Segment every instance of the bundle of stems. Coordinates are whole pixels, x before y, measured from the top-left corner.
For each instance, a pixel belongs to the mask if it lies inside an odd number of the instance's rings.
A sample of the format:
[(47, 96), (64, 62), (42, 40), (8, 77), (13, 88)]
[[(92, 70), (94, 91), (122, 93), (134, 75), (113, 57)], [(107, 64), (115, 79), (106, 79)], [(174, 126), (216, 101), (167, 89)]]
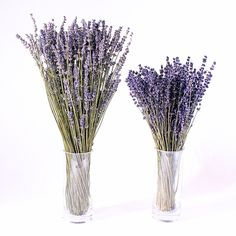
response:
[(211, 71), (214, 69), (215, 61), (209, 70), (205, 69), (207, 58), (208, 57), (204, 56), (200, 69), (198, 70), (193, 67), (193, 64), (188, 56), (186, 63), (182, 64), (177, 56), (171, 64), (168, 56), (166, 59), (166, 66), (161, 66), (159, 73), (152, 68), (139, 66), (139, 71), (130, 71), (126, 81), (130, 89), (130, 93), (136, 105), (140, 109), (150, 128), (157, 148), (158, 150), (169, 151), (175, 151), (182, 150), (186, 140), (187, 135), (193, 123), (195, 117), (200, 108), (203, 96), (210, 83), (212, 75)]
[(58, 31), (53, 19), (38, 32), (36, 22), (33, 16), (31, 15), (34, 25), (34, 34), (26, 34), (26, 39), (17, 34), (17, 37), (30, 52), (36, 62), (44, 81), (46, 92), (50, 107), (57, 124), (63, 140), (66, 157), (66, 174), (67, 174), (65, 195), (67, 208), (72, 215), (83, 215), (88, 211), (90, 203), (90, 156), (95, 136), (101, 124), (108, 106), (120, 82), (120, 73), (122, 68), (125, 63), (132, 37), (132, 33), (127, 29), (125, 34), (122, 36), (122, 27), (118, 27), (114, 32), (112, 26), (107, 26), (104, 20), (98, 21), (93, 20), (87, 22), (83, 19), (81, 24), (77, 24), (77, 17), (65, 31), (66, 17), (63, 22)]
[[(121, 35), (122, 31), (122, 27), (120, 27), (113, 32), (112, 26), (107, 26), (105, 21), (82, 21), (81, 25), (77, 23), (77, 17), (65, 31), (66, 17), (58, 30), (53, 20), (47, 24), (38, 32), (37, 26), (34, 17), (31, 15), (35, 28), (34, 34), (27, 34), (25, 39), (17, 34), (17, 38), (21, 40), (24, 45), (30, 52), (36, 62), (44, 81), (49, 104), (63, 139), (65, 151), (71, 153), (78, 153), (91, 152), (95, 136), (100, 126), (107, 108), (117, 88), (120, 81), (120, 73), (128, 54), (132, 36), (128, 28), (123, 36)], [(131, 39), (127, 42), (128, 36)]]
[(187, 58), (186, 63), (181, 63), (179, 57), (173, 58), (173, 63), (166, 57), (166, 65), (161, 67), (159, 73), (152, 68), (139, 66), (139, 71), (130, 71), (126, 81), (130, 89), (130, 93), (136, 105), (141, 111), (151, 130), (154, 141), (157, 149), (158, 163), (158, 176), (157, 187), (158, 191), (157, 196), (156, 203), (159, 209), (163, 211), (168, 211), (175, 208), (175, 198), (178, 187), (180, 156), (181, 151), (183, 150), (186, 139), (197, 113), (200, 109), (202, 99), (208, 87), (212, 77), (211, 71), (214, 70), (215, 62), (211, 65), (210, 70), (205, 70), (207, 59), (204, 55), (201, 66), (198, 70), (193, 67), (193, 63), (190, 61), (190, 57)]

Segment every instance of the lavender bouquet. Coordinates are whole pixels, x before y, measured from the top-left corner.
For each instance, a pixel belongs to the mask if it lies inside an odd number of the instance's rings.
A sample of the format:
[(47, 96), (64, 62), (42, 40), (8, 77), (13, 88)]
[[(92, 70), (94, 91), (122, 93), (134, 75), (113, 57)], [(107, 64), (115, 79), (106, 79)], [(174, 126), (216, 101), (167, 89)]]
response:
[(135, 103), (142, 113), (149, 126), (157, 149), (158, 159), (158, 175), (156, 205), (160, 211), (169, 211), (173, 210), (177, 207), (175, 201), (178, 184), (178, 171), (181, 151), (183, 150), (186, 139), (197, 113), (200, 109), (202, 99), (208, 87), (212, 77), (212, 70), (214, 69), (215, 61), (208, 71), (206, 69), (207, 57), (204, 56), (200, 69), (195, 69), (188, 56), (186, 63), (182, 64), (178, 57), (174, 58), (172, 63), (167, 56), (165, 66), (162, 65), (158, 73), (152, 68), (139, 66), (139, 71), (130, 71), (126, 81), (130, 89), (130, 93)]
[[(95, 136), (101, 124), (107, 108), (117, 88), (120, 81), (120, 73), (128, 54), (132, 36), (128, 28), (122, 37), (122, 26), (114, 31), (112, 26), (107, 26), (105, 21), (87, 21), (83, 20), (81, 24), (77, 24), (77, 17), (65, 31), (66, 16), (58, 30), (53, 20), (47, 24), (38, 32), (37, 26), (35, 20), (31, 14), (34, 25), (34, 34), (26, 34), (26, 40), (17, 34), (17, 37), (29, 51), (34, 59), (44, 80), (46, 92), (51, 110), (54, 116), (63, 140), (67, 166), (66, 201), (67, 208), (72, 215), (79, 216), (84, 214), (88, 211), (89, 205), (89, 176), (90, 156)], [(128, 37), (131, 39), (127, 42)]]

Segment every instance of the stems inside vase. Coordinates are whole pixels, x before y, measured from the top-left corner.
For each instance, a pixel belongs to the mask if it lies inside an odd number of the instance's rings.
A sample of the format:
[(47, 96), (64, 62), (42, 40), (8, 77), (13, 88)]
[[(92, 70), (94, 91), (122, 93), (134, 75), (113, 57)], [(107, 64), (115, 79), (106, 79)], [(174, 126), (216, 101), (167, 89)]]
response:
[(161, 212), (167, 212), (176, 210), (179, 204), (178, 201), (177, 197), (179, 189), (179, 185), (180, 165), (181, 156), (182, 152), (180, 151), (173, 152), (159, 151), (158, 149), (157, 154), (157, 192), (155, 200), (155, 208), (156, 208)]
[(89, 213), (90, 207), (90, 169), (90, 153), (66, 153), (66, 187), (65, 192), (66, 208), (69, 214), (75, 216), (83, 216)]

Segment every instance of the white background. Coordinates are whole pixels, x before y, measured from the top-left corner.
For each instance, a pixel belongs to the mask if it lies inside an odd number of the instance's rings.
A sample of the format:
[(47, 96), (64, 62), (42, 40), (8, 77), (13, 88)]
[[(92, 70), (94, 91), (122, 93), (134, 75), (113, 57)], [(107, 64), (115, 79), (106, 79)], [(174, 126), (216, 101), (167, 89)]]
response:
[[(0, 235), (97, 235), (182, 235), (187, 232), (193, 235), (218, 234), (235, 235), (236, 203), (236, 159), (235, 144), (236, 140), (235, 91), (236, 18), (234, 1), (225, 0), (173, 1), (147, 0), (143, 1), (73, 0), (60, 1), (40, 0), (0, 0), (0, 82), (0, 148)], [(63, 15), (67, 16), (70, 23), (76, 15), (80, 19), (105, 19), (108, 24), (116, 27), (120, 25), (129, 26), (134, 33), (133, 41), (127, 61), (122, 73), (122, 82), (108, 110), (102, 126), (95, 140), (92, 159), (92, 194), (95, 218), (91, 223), (80, 225), (71, 224), (61, 220), (62, 190), (61, 174), (63, 170), (63, 147), (61, 138), (48, 105), (42, 80), (33, 60), (29, 54), (15, 37), (16, 32), (22, 34), (34, 31), (29, 13), (34, 13), (40, 29), (43, 23), (55, 18), (56, 23), (60, 25)], [(182, 216), (179, 221), (169, 224), (155, 221), (151, 217), (151, 205), (155, 187), (156, 156), (153, 141), (148, 127), (129, 96), (129, 91), (124, 81), (130, 69), (137, 69), (137, 64), (149, 65), (158, 69), (167, 55), (171, 57), (178, 56), (184, 61), (189, 54), (198, 67), (204, 54), (209, 56), (209, 66), (214, 59), (217, 63), (211, 85), (204, 99), (202, 108), (189, 135), (184, 156), (184, 173), (182, 203)]]

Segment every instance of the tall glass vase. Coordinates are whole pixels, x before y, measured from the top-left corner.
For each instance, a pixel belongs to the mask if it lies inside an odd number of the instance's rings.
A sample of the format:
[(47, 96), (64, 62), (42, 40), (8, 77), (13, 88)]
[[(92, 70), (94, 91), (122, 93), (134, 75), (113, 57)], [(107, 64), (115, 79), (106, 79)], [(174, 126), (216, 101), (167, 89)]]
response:
[(70, 153), (66, 152), (66, 163), (65, 198), (65, 208), (66, 218), (71, 222), (78, 223), (82, 223), (91, 220), (92, 216), (91, 209), (90, 186), (90, 162), (91, 152), (85, 153)]
[(178, 219), (180, 215), (180, 203), (181, 181), (181, 159), (182, 151), (165, 151), (157, 150), (157, 191), (154, 199), (153, 208), (153, 217), (159, 220), (164, 221), (173, 221)]

